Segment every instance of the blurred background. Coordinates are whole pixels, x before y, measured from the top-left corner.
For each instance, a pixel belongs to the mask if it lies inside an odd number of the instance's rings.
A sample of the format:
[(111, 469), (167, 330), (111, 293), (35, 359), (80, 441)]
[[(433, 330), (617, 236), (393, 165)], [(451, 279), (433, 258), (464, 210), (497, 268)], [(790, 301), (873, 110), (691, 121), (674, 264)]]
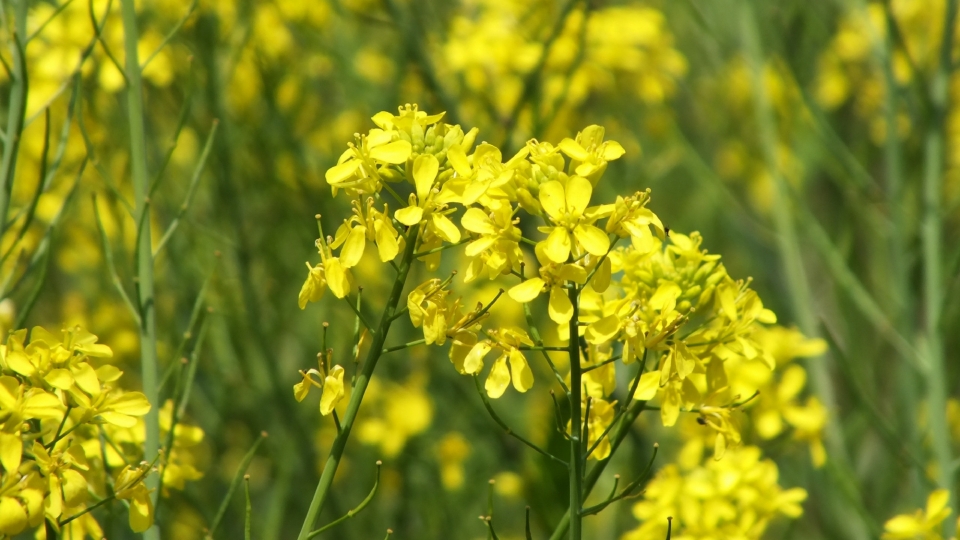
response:
[[(399, 0), (144, 0), (137, 3), (145, 93), (148, 177), (157, 179), (150, 199), (157, 263), (158, 346), (162, 373), (190, 354), (199, 360), (185, 421), (204, 430), (202, 439), (183, 451), (187, 482), (166, 492), (157, 515), (164, 538), (202, 538), (247, 450), (264, 429), (270, 434), (249, 467), (255, 539), (291, 538), (298, 531), (336, 429), (311, 400), (298, 405), (290, 388), (323, 348), (322, 322), (332, 323), (326, 339), (340, 363), (350, 364), (355, 319), (346, 305), (330, 300), (297, 309), (306, 259), (315, 262), (316, 213), (331, 217), (330, 226), (349, 213), (346, 200), (332, 198), (323, 175), (375, 113), (412, 102), (504, 149), (505, 160), (532, 138), (556, 142), (596, 123), (627, 150), (598, 188), (605, 199), (651, 187), (652, 208), (672, 231), (702, 233), (703, 248), (722, 255), (731, 277), (748, 278), (782, 325), (766, 336), (780, 366), (770, 386), (796, 365), (790, 387), (775, 387), (765, 410), (817, 401), (825, 412), (807, 425), (762, 429), (747, 409), (743, 440), (775, 465), (773, 483), (809, 492), (802, 514), (765, 522), (744, 538), (878, 538), (888, 517), (923, 507), (932, 485), (955, 484), (954, 467), (942, 457), (960, 454), (960, 368), (960, 113), (954, 25), (956, 2), (938, 0), (833, 1)], [(139, 367), (138, 330), (114, 281), (132, 290), (137, 226), (123, 208), (132, 197), (120, 2), (107, 0), (3, 1), (3, 39), (12, 48), (14, 30), (25, 39), (27, 89), (0, 71), (4, 126), (24, 92), (25, 122), (15, 159), (9, 216), (14, 224), (2, 239), (3, 328), (81, 324), (111, 346), (132, 387)], [(384, 462), (377, 496), (363, 514), (331, 531), (330, 538), (381, 538), (388, 527), (396, 538), (486, 538), (488, 529), (476, 517), (494, 512), (500, 538), (521, 538), (528, 504), (535, 538), (547, 538), (566, 505), (566, 475), (497, 429), (468, 379), (459, 376), (436, 349), (412, 348), (381, 361), (321, 521), (328, 522), (355, 506), (371, 490), (378, 458)], [(683, 429), (663, 432), (658, 415), (646, 414), (607, 470), (630, 479), (646, 466), (654, 440), (662, 449), (655, 466), (695, 469), (701, 458)], [(542, 391), (508, 395), (496, 404), (509, 423), (545, 447), (564, 445), (552, 424), (553, 404)], [(587, 520), (589, 538), (662, 538), (638, 530), (645, 511), (628, 499)], [(391, 284), (374, 263), (354, 270), (372, 314)], [(240, 538), (245, 514), (241, 495), (228, 508), (218, 538)], [(405, 320), (395, 325), (389, 344), (417, 339), (418, 332)], [(113, 261), (106, 259), (91, 197), (95, 197)], [(929, 421), (945, 414), (950, 432), (930, 437)], [(500, 285), (481, 283), (467, 299), (489, 299)], [(121, 519), (106, 534), (110, 538), (132, 537)], [(814, 454), (821, 438), (828, 458), (820, 464)], [(537, 372), (537, 384), (550, 385), (547, 372)], [(13, 52), (0, 52), (9, 68)]]

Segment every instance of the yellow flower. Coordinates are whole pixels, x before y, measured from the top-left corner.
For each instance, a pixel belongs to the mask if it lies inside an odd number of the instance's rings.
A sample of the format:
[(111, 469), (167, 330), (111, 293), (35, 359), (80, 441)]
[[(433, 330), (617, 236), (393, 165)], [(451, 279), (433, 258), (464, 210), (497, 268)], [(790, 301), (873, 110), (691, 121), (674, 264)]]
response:
[(59, 399), (54, 395), (37, 388), (28, 388), (12, 376), (1, 376), (0, 381), (0, 438), (0, 462), (7, 471), (16, 471), (21, 461), (23, 446), (21, 434), (22, 427), (26, 419), (43, 419), (62, 418), (63, 407)]
[(571, 159), (570, 170), (577, 175), (588, 179), (594, 186), (605, 170), (609, 161), (613, 161), (620, 158), (625, 152), (622, 146), (615, 141), (603, 141), (605, 129), (597, 125), (590, 125), (578, 134), (575, 140), (568, 138), (561, 141), (558, 148)]
[(609, 237), (603, 230), (593, 225), (599, 215), (593, 212), (587, 212), (593, 188), (587, 179), (577, 176), (567, 178), (566, 185), (554, 180), (540, 185), (539, 199), (544, 211), (555, 226), (541, 228), (541, 232), (550, 233), (543, 243), (543, 252), (550, 261), (559, 264), (567, 262), (571, 254), (577, 259), (586, 252), (598, 256), (605, 255), (610, 247)]
[(422, 326), (426, 344), (444, 345), (447, 337), (447, 322), (448, 308), (446, 300), (449, 291), (445, 290), (440, 279), (434, 278), (423, 283), (410, 292), (407, 299), (407, 306), (412, 324), (417, 328)]
[(344, 265), (339, 257), (333, 256), (331, 249), (324, 238), (320, 238), (315, 242), (322, 261), (319, 265), (312, 267), (307, 263), (309, 270), (308, 277), (301, 289), (298, 302), (302, 310), (308, 302), (318, 301), (322, 296), (325, 286), (329, 287), (332, 293), (339, 298), (343, 298), (347, 296), (352, 288), (353, 278), (348, 266)]
[(322, 263), (312, 267), (309, 262), (306, 262), (308, 270), (308, 276), (301, 289), (298, 298), (298, 304), (300, 309), (304, 309), (309, 302), (318, 302), (322, 297), (326, 287), (326, 280)]
[(948, 505), (950, 495), (948, 490), (940, 489), (930, 493), (925, 510), (918, 509), (912, 514), (903, 514), (893, 517), (884, 524), (885, 531), (882, 537), (883, 540), (912, 540), (916, 539), (929, 540), (939, 540), (943, 537), (939, 533), (940, 525), (950, 514), (950, 509)]
[(325, 174), (325, 179), (332, 189), (335, 197), (338, 189), (345, 189), (350, 196), (376, 194), (381, 190), (381, 169), (391, 165), (404, 164), (411, 155), (412, 147), (409, 141), (400, 139), (398, 132), (374, 129), (367, 135), (359, 135), (358, 144), (350, 143), (348, 149), (340, 156), (337, 165), (327, 170)]
[(550, 261), (547, 257), (542, 242), (536, 247), (536, 254), (542, 265), (540, 269), (540, 277), (531, 278), (513, 287), (508, 291), (508, 295), (516, 301), (522, 303), (529, 303), (545, 290), (549, 292), (548, 315), (556, 323), (562, 325), (570, 321), (573, 314), (573, 306), (564, 287), (567, 282), (582, 284), (586, 282), (587, 274), (586, 269), (577, 264), (568, 263), (564, 264), (557, 264)]
[(343, 245), (340, 254), (340, 261), (345, 268), (351, 268), (358, 264), (363, 254), (367, 240), (374, 241), (377, 245), (379, 257), (382, 262), (392, 261), (399, 252), (398, 234), (389, 217), (389, 207), (385, 204), (382, 212), (374, 208), (374, 198), (368, 197), (365, 212), (359, 201), (352, 201), (353, 209), (353, 215), (339, 227), (330, 248), (335, 249)]
[(147, 530), (152, 526), (154, 517), (154, 509), (149, 491), (143, 482), (149, 472), (150, 466), (145, 462), (136, 467), (128, 465), (119, 473), (114, 483), (114, 488), (117, 499), (129, 500), (129, 525), (133, 531), (139, 533)]
[(524, 258), (519, 247), (521, 232), (517, 226), (519, 219), (514, 218), (514, 209), (508, 204), (502, 204), (493, 208), (482, 209), (474, 207), (467, 209), (461, 221), (463, 228), (479, 237), (466, 245), (465, 254), (470, 260), (464, 275), (464, 283), (470, 283), (483, 274), (491, 280), (517, 269)]
[(512, 382), (515, 389), (520, 392), (525, 392), (531, 388), (534, 382), (533, 373), (519, 347), (524, 346), (532, 346), (533, 342), (522, 328), (506, 327), (499, 330), (492, 330), (486, 331), (490, 338), (474, 344), (466, 355), (463, 361), (464, 373), (469, 374), (477, 374), (483, 367), (483, 359), (492, 349), (498, 349), (501, 353), (492, 366), (485, 382), (485, 389), (489, 397), (496, 399), (502, 396), (508, 386)]
[[(319, 406), (321, 414), (325, 416), (329, 415), (344, 396), (344, 387), (343, 380), (345, 371), (342, 366), (338, 365), (333, 366), (328, 374), (324, 375), (321, 370), (323, 370), (323, 364), (321, 359), (320, 370), (312, 369), (300, 372), (302, 380), (293, 387), (295, 399), (300, 402), (308, 396), (311, 387), (321, 388), (321, 397)], [(314, 380), (314, 375), (323, 381)]]
[(653, 233), (662, 240), (665, 236), (665, 230), (658, 216), (646, 207), (650, 199), (649, 189), (647, 192), (638, 192), (631, 196), (626, 197), (618, 196), (616, 202), (612, 205), (611, 214), (605, 225), (605, 230), (620, 237), (630, 237), (634, 248), (638, 252), (644, 254), (648, 253), (657, 247), (653, 237)]
[(828, 412), (815, 396), (809, 397), (805, 406), (794, 405), (784, 409), (784, 417), (794, 429), (793, 436), (794, 440), (806, 441), (809, 445), (812, 461), (815, 467), (820, 467), (828, 460), (822, 437), (828, 418)]
[(378, 445), (385, 458), (392, 458), (401, 452), (410, 438), (425, 431), (431, 424), (433, 416), (433, 403), (425, 388), (427, 380), (419, 374), (415, 374), (402, 384), (388, 383), (379, 383), (377, 379), (372, 380), (364, 400), (365, 411), (370, 411), (357, 423), (357, 436), (363, 444)]
[(394, 214), (397, 220), (407, 226), (414, 226), (426, 219), (427, 224), (426, 230), (441, 239), (451, 243), (460, 242), (461, 232), (447, 216), (453, 209), (447, 210), (445, 205), (436, 203), (433, 197), (437, 192), (434, 188), (439, 172), (439, 160), (432, 154), (422, 154), (413, 161), (413, 177), (416, 188), (416, 194), (411, 194), (408, 206), (399, 210)]
[(41, 473), (46, 479), (48, 483), (48, 495), (46, 499), (46, 514), (55, 519), (60, 516), (65, 505), (69, 507), (77, 506), (85, 500), (87, 493), (87, 482), (83, 475), (75, 469), (83, 471), (89, 470), (82, 448), (78, 445), (72, 446), (65, 451), (53, 450), (49, 453), (40, 442), (35, 441), (32, 450)]
[(772, 460), (763, 459), (759, 447), (747, 446), (729, 450), (723, 460), (710, 460), (685, 472), (675, 464), (666, 465), (647, 485), (642, 500), (633, 506), (633, 513), (642, 524), (624, 536), (624, 540), (641, 540), (664, 537), (667, 529), (667, 516), (673, 517), (673, 535), (677, 538), (717, 538), (732, 539), (761, 538), (771, 521), (779, 516), (795, 519), (801, 515), (803, 510), (801, 504), (807, 497), (806, 491), (800, 488), (784, 489), (778, 484), (778, 468)]
[(24, 530), (27, 526), (36, 527), (42, 523), (44, 514), (44, 495), (35, 472), (25, 477), (20, 475), (14, 469), (3, 476), (0, 486), (0, 533), (13, 536)]

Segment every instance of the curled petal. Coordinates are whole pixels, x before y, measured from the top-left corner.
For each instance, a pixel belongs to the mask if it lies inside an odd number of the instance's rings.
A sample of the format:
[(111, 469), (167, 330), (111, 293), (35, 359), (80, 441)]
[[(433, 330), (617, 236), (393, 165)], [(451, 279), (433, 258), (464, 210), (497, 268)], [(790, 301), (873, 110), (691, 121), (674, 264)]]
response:
[(453, 243), (459, 242), (461, 238), (461, 232), (453, 222), (443, 214), (434, 213), (431, 220), (433, 225), (437, 231), (439, 236), (448, 242)]

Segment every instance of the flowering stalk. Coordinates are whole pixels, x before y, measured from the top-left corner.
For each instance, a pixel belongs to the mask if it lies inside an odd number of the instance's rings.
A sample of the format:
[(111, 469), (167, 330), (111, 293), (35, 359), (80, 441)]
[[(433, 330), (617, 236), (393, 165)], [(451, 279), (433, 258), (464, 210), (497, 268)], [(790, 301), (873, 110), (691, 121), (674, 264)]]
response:
[[(949, 425), (947, 421), (947, 371), (944, 362), (944, 349), (940, 326), (940, 317), (943, 304), (942, 277), (942, 218), (940, 206), (943, 183), (945, 119), (948, 112), (950, 72), (953, 68), (952, 52), (954, 25), (958, 9), (958, 0), (947, 1), (939, 65), (931, 84), (931, 98), (932, 109), (924, 144), (923, 200), (924, 214), (921, 227), (923, 255), (924, 325), (927, 362), (926, 371), (930, 434), (938, 473), (936, 481), (939, 487), (947, 491), (947, 508), (960, 509), (955, 480), (955, 467), (952, 455)], [(953, 519), (947, 519), (943, 526), (945, 537), (951, 538), (957, 525)]]
[[(156, 316), (154, 296), (153, 253), (151, 242), (151, 226), (149, 214), (148, 183), (143, 105), (143, 91), (138, 52), (139, 38), (136, 19), (136, 10), (133, 0), (122, 0), (126, 73), (129, 84), (127, 95), (128, 117), (130, 128), (131, 164), (135, 201), (135, 219), (138, 225), (137, 266), (137, 305), (140, 317), (139, 325), (143, 392), (152, 406), (146, 417), (146, 436), (144, 446), (144, 460), (153, 463), (158, 455), (160, 445), (158, 368), (156, 341)], [(147, 489), (156, 490), (159, 486), (159, 476), (151, 473), (146, 480)], [(159, 531), (155, 526), (145, 533), (145, 538), (159, 538)]]
[(311, 537), (312, 530), (315, 526), (331, 486), (363, 398), (371, 377), (384, 348), (384, 344), (402, 295), (403, 289), (413, 260), (420, 226), (416, 225), (409, 228), (406, 237), (406, 243), (401, 262), (398, 266), (398, 272), (378, 326), (373, 332), (371, 345), (361, 371), (357, 378), (344, 416), (341, 422), (341, 427), (331, 449), (297, 540), (306, 540)]

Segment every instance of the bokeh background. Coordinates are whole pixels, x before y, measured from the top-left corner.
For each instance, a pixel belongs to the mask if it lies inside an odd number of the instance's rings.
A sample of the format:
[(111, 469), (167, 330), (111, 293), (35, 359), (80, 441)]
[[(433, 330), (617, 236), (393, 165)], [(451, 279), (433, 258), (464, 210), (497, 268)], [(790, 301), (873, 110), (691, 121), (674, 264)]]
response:
[[(167, 492), (157, 515), (164, 538), (201, 539), (247, 451), (263, 429), (270, 434), (249, 467), (255, 539), (291, 538), (298, 531), (336, 429), (311, 401), (297, 404), (290, 389), (322, 348), (322, 322), (331, 322), (327, 344), (349, 365), (354, 327), (353, 312), (333, 299), (298, 310), (297, 294), (315, 254), (316, 215), (347, 216), (347, 202), (332, 197), (323, 175), (375, 113), (411, 103), (463, 126), (512, 155), (530, 138), (557, 142), (597, 123), (627, 150), (598, 188), (605, 198), (652, 188), (652, 208), (675, 232), (701, 231), (704, 249), (721, 254), (732, 277), (748, 278), (783, 326), (767, 337), (780, 365), (766, 410), (818, 402), (824, 413), (809, 426), (764, 429), (747, 413), (744, 441), (777, 465), (779, 486), (808, 490), (801, 516), (782, 516), (745, 538), (878, 538), (888, 517), (922, 507), (946, 464), (936, 460), (927, 424), (931, 406), (948, 412), (951, 451), (960, 456), (960, 402), (929, 392), (938, 379), (951, 397), (960, 392), (960, 136), (960, 76), (953, 74), (960, 40), (947, 22), (956, 3), (937, 0), (829, 1), (404, 0), (144, 0), (137, 3), (144, 69), (148, 173), (159, 180), (151, 202), (156, 258), (160, 369), (178, 370), (181, 355), (199, 359), (185, 421), (205, 434), (186, 454), (193, 480)], [(139, 367), (139, 335), (105, 257), (91, 199), (95, 195), (119, 280), (132, 292), (136, 225), (123, 208), (132, 198), (121, 17), (118, 1), (4, 1), (3, 39), (11, 47), (14, 28), (26, 37), (26, 122), (16, 159), (10, 218), (19, 224), (38, 192), (35, 216), (16, 245), (17, 225), (2, 237), (3, 328), (81, 324), (111, 346), (134, 388)], [(412, 349), (385, 358), (379, 366), (322, 520), (330, 521), (361, 501), (372, 485), (377, 458), (384, 462), (378, 495), (362, 515), (338, 527), (330, 538), (381, 538), (389, 526), (397, 538), (486, 538), (488, 529), (476, 517), (494, 512), (500, 538), (523, 538), (524, 507), (530, 505), (534, 537), (547, 537), (565, 507), (567, 476), (495, 428), (469, 380), (458, 375), (436, 349)], [(666, 433), (650, 414), (643, 416), (608, 470), (631, 478), (645, 467), (653, 441), (660, 444), (657, 470), (677, 463), (683, 471), (700, 466), (695, 425)], [(505, 418), (543, 446), (561, 445), (547, 394), (510, 394), (497, 403)], [(631, 498), (588, 520), (589, 538), (654, 538), (636, 532), (643, 512)], [(354, 272), (372, 306), (391, 286), (376, 264), (362, 265)], [(239, 494), (231, 503), (217, 537), (241, 538), (245, 506)], [(3, 124), (10, 114), (15, 84), (1, 71)], [(389, 340), (400, 343), (417, 338), (417, 330), (402, 320)], [(480, 284), (472, 300), (490, 298), (500, 285)], [(828, 459), (820, 465), (809, 450), (823, 439)], [(133, 537), (120, 518), (107, 537)], [(789, 366), (799, 366), (788, 388), (777, 389)], [(930, 356), (938, 354), (945, 368), (931, 375)], [(190, 325), (195, 306), (203, 323)]]

